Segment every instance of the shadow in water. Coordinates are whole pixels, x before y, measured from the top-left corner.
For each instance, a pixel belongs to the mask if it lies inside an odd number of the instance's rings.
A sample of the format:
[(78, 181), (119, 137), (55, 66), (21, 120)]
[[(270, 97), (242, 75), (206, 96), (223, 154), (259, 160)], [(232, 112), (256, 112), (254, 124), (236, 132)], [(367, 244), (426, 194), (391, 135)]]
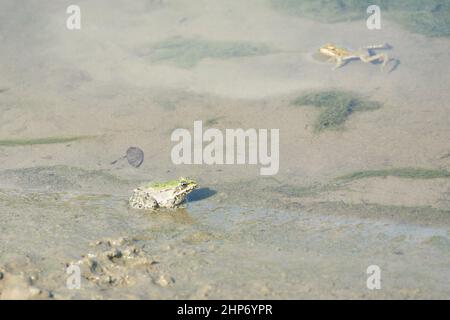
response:
[(191, 202), (199, 201), (210, 197), (216, 194), (218, 192), (209, 188), (201, 188), (193, 191), (188, 195), (188, 201)]
[(401, 63), (400, 60), (396, 59), (392, 59), (391, 61), (393, 61), (393, 66), (389, 71), (388, 73), (391, 73), (396, 70)]

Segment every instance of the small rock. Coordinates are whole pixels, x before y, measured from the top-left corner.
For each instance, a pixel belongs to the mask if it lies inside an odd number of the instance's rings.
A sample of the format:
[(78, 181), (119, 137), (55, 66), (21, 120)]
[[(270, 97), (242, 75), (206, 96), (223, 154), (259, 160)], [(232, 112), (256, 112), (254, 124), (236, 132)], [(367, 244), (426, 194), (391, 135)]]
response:
[(42, 290), (36, 287), (32, 286), (30, 287), (29, 288), (29, 293), (31, 297), (35, 297), (41, 294), (42, 292)]
[(170, 284), (174, 282), (174, 279), (171, 277), (164, 275), (160, 275), (160, 277), (154, 282), (157, 284), (163, 287), (167, 287)]

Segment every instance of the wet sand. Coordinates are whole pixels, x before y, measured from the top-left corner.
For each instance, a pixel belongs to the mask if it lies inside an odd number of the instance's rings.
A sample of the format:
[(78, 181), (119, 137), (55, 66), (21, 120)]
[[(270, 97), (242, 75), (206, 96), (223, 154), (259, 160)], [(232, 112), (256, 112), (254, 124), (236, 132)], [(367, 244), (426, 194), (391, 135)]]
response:
[[(450, 298), (448, 250), (450, 246), (450, 180), (446, 178), (424, 180), (393, 177), (362, 179), (335, 186), (335, 178), (359, 170), (410, 167), (449, 169), (449, 94), (448, 56), (450, 41), (445, 38), (430, 38), (409, 32), (386, 20), (381, 31), (366, 30), (364, 21), (328, 24), (287, 16), (259, 1), (184, 2), (180, 1), (136, 1), (131, 4), (118, 1), (112, 9), (106, 1), (80, 1), (83, 12), (82, 30), (73, 33), (65, 29), (65, 3), (31, 2), (23, 9), (12, 1), (2, 1), (0, 37), (0, 139), (84, 136), (89, 138), (66, 143), (25, 146), (0, 146), (0, 270), (4, 275), (0, 283), (0, 298), (255, 298)], [(196, 119), (216, 128), (280, 128), (280, 171), (275, 177), (260, 177), (259, 166), (237, 165), (172, 165), (170, 134), (177, 127), (191, 130)], [(126, 264), (122, 270), (131, 282), (119, 285), (97, 284), (83, 278), (81, 290), (67, 290), (65, 266), (90, 252), (100, 254), (106, 248), (89, 245), (105, 238), (117, 239), (126, 236), (152, 264), (148, 269)], [(195, 37), (219, 41), (254, 41), (274, 48), (274, 53), (227, 59), (208, 58), (187, 69), (165, 62), (152, 62), (146, 53), (151, 44), (174, 36)], [(384, 104), (379, 110), (351, 114), (343, 130), (314, 133), (313, 125), (317, 110), (292, 106), (291, 100), (309, 89), (330, 89), (352, 90)], [(191, 195), (187, 209), (174, 213), (150, 214), (128, 210), (125, 203), (132, 189), (143, 181), (169, 179), (181, 176), (194, 177), (203, 189)], [(318, 47), (331, 41), (355, 47), (387, 42), (393, 46), (388, 54), (401, 62), (393, 72), (381, 72), (380, 67), (355, 61), (333, 72), (330, 64), (314, 59)], [(123, 155), (129, 146), (138, 146), (146, 152), (144, 164), (136, 170), (125, 161), (110, 164)], [(374, 263), (383, 269), (382, 291), (371, 291), (366, 289), (366, 268)]]

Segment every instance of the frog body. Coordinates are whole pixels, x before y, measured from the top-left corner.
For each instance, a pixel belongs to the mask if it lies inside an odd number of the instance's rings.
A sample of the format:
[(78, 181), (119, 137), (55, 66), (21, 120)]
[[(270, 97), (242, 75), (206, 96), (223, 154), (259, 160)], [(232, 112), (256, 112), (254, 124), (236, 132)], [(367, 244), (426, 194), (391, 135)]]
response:
[(158, 182), (151, 183), (137, 188), (133, 190), (133, 193), (129, 199), (129, 206), (134, 209), (139, 209), (154, 210), (160, 208), (178, 208), (183, 203), (184, 203), (188, 194), (198, 187), (197, 183), (193, 180), (185, 178), (181, 178), (179, 179), (160, 183)]
[(391, 47), (387, 44), (379, 45), (372, 45), (361, 48), (359, 50), (353, 51), (346, 48), (337, 46), (331, 43), (329, 43), (319, 48), (319, 52), (323, 55), (329, 58), (329, 60), (335, 62), (336, 64), (333, 70), (337, 69), (344, 65), (347, 61), (351, 60), (358, 59), (365, 63), (369, 63), (375, 61), (382, 61), (382, 65), (384, 68), (390, 59), (386, 53), (372, 54), (372, 50), (377, 49), (388, 49)]

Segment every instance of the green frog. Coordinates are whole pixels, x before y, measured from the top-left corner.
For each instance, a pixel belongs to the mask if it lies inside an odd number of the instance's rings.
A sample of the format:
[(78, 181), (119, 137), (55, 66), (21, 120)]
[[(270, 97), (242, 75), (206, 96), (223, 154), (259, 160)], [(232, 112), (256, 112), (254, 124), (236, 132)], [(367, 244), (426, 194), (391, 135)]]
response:
[(160, 208), (177, 208), (185, 201), (188, 194), (198, 187), (197, 183), (193, 180), (183, 177), (177, 180), (174, 180), (161, 183), (157, 182), (152, 183), (136, 188), (129, 200), (129, 207), (136, 209), (143, 209), (154, 210)]

